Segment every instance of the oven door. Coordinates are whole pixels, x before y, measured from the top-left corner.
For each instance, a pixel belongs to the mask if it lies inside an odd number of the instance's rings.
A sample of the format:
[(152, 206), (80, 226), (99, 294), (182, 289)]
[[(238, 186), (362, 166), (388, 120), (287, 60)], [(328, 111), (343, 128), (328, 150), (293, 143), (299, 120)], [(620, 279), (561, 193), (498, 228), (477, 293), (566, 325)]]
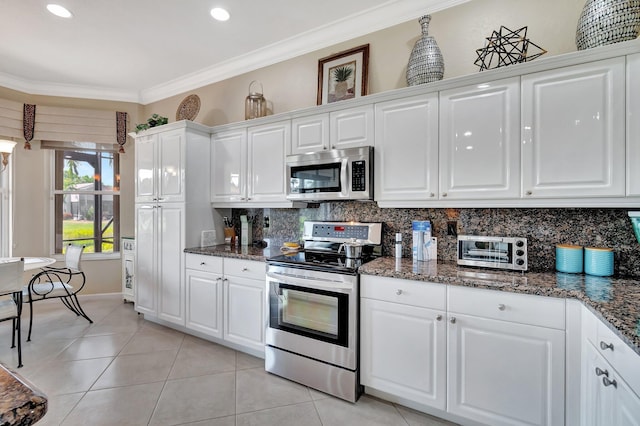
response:
[(292, 267), (268, 265), (266, 287), (267, 292), (268, 320), (266, 335), (266, 344), (281, 349), (345, 368), (356, 370), (357, 362), (358, 276), (309, 270)]

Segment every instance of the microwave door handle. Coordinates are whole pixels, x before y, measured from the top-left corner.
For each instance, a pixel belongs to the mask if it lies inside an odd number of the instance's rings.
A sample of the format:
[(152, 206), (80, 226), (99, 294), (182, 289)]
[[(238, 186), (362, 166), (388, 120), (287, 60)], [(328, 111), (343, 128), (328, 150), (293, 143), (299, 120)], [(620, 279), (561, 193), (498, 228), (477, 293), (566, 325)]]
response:
[(350, 290), (353, 286), (341, 282), (315, 278), (308, 278), (300, 276), (292, 276), (287, 274), (283, 274), (271, 272), (267, 272), (267, 276), (285, 284), (296, 285), (303, 287), (307, 287), (331, 291), (342, 290)]
[(344, 185), (341, 192), (347, 196), (351, 193), (351, 190), (349, 176), (349, 159), (347, 158), (348, 159), (343, 159), (341, 162), (341, 181), (342, 185)]

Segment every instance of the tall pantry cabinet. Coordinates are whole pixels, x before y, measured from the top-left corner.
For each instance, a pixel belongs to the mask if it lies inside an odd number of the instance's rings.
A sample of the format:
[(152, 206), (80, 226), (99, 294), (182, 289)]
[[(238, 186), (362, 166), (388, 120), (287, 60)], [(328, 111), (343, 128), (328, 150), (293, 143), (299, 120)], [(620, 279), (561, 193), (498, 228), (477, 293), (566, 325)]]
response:
[(185, 325), (184, 258), (183, 249), (200, 245), (201, 231), (214, 229), (214, 212), (210, 204), (210, 180), (208, 175), (210, 156), (210, 133), (207, 127), (188, 121), (180, 121), (131, 135), (135, 138), (135, 202), (136, 270), (136, 310), (140, 313), (179, 325)]

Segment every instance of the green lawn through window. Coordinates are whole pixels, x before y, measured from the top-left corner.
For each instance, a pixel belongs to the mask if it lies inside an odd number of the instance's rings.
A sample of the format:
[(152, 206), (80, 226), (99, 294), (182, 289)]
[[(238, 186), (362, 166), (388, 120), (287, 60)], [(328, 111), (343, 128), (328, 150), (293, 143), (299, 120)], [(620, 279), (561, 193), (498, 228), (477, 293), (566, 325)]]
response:
[[(86, 245), (85, 253), (94, 253), (95, 249), (93, 221), (83, 220), (63, 220), (63, 245), (65, 246), (69, 243), (77, 245)], [(113, 245), (111, 241), (107, 242), (103, 241), (102, 246), (102, 252), (113, 253)], [(113, 239), (113, 224), (106, 231), (103, 236), (103, 239)], [(108, 222), (106, 220), (102, 222), (102, 227), (106, 226)]]

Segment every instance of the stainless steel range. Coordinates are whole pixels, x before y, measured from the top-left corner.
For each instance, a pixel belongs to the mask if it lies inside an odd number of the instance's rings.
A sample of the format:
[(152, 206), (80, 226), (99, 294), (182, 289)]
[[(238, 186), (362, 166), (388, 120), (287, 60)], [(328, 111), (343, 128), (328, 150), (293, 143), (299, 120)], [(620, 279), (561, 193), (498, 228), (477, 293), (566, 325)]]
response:
[(357, 400), (361, 392), (359, 381), (359, 276), (357, 269), (361, 264), (380, 256), (381, 252), (381, 223), (333, 222), (304, 222), (304, 251), (277, 256), (267, 260), (267, 275), (266, 284), (268, 311), (269, 315), (266, 334), (265, 367), (267, 371), (352, 402)]

